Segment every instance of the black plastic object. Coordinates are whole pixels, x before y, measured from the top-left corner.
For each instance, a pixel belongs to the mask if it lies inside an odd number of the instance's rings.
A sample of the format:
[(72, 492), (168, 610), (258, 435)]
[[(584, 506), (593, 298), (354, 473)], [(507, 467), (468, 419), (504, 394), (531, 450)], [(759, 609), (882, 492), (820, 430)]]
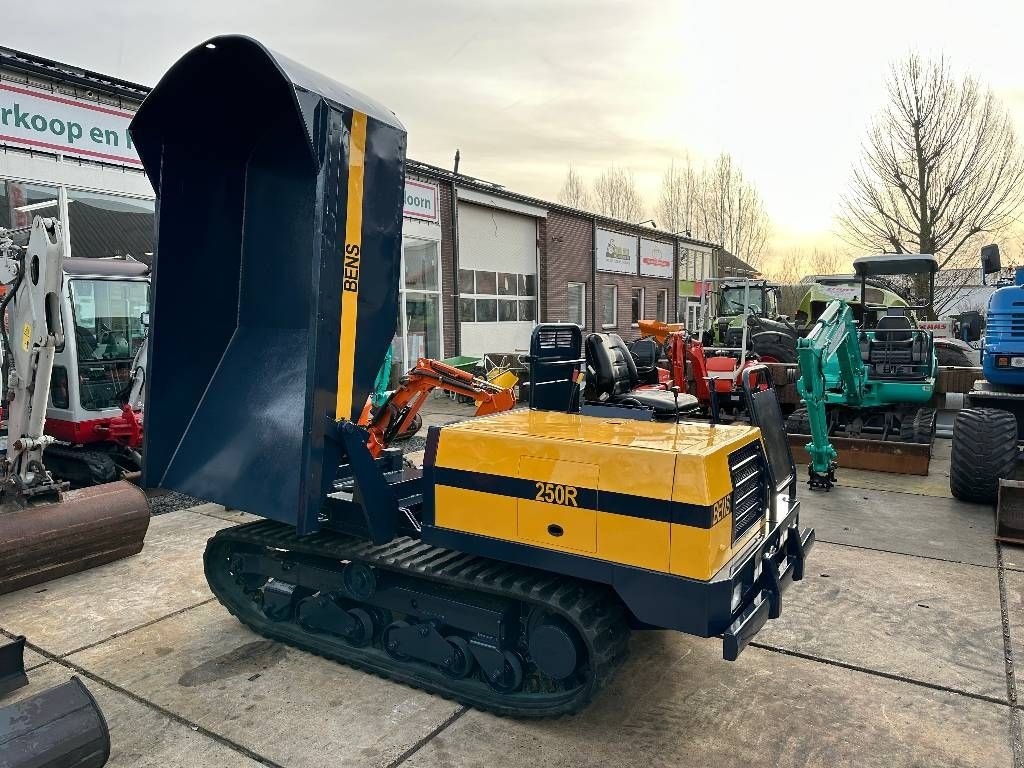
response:
[(110, 753), (110, 739), (108, 727), (100, 709), (92, 695), (76, 676), (69, 681), (0, 709), (0, 768), (99, 768), (107, 763)]
[(299, 533), (315, 532), (323, 499), (330, 490), (342, 452), (333, 422), (359, 416), (394, 335), (398, 301), (406, 132), (391, 111), (243, 36), (213, 37), (184, 55), (158, 83), (133, 118), (130, 131), (157, 195), (157, 235), (147, 376), (144, 481), (298, 526)]
[(19, 636), (13, 640), (0, 646), (0, 697), (4, 696), (10, 692), (27, 684), (28, 680), (24, 666), (24, 658), (25, 636)]

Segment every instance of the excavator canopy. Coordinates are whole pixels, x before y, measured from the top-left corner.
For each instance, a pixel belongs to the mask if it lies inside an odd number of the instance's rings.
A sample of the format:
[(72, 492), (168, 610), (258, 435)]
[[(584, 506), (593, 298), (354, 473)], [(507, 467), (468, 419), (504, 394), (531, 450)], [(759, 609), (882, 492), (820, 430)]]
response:
[(134, 117), (130, 131), (157, 195), (157, 235), (147, 378), (144, 477), (147, 485), (168, 488), (298, 526), (300, 533), (315, 531), (321, 503), (332, 485), (340, 455), (334, 422), (358, 418), (392, 339), (397, 316), (406, 131), (392, 113), (363, 96), (242, 36), (212, 37), (183, 56), (158, 83)]

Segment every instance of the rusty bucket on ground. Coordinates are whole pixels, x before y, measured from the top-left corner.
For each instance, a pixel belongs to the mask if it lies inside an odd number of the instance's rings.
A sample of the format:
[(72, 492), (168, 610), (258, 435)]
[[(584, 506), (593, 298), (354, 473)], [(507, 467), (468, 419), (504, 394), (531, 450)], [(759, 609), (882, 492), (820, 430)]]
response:
[(141, 551), (150, 518), (149, 502), (139, 488), (125, 481), (120, 481), (62, 493), (60, 501), (0, 511), (0, 595), (136, 554)]
[(995, 537), (998, 542), (1019, 545), (1024, 545), (1024, 481), (1016, 480), (1000, 479), (999, 483), (996, 512), (996, 526)]

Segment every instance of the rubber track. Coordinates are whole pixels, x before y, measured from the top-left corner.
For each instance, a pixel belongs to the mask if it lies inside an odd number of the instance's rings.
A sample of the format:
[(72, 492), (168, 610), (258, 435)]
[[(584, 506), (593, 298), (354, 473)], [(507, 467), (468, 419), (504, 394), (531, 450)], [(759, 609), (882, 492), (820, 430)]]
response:
[(962, 409), (955, 418), (951, 451), (950, 488), (956, 499), (985, 503), (995, 503), (997, 494), (999, 478), (1010, 478), (1018, 455), (1016, 419), (1012, 413), (992, 408)]
[[(351, 537), (326, 532), (298, 538), (292, 526), (272, 521), (261, 521), (220, 530), (210, 540), (204, 557), (208, 581), (217, 599), (237, 618), (254, 632), (299, 648), (498, 715), (518, 717), (555, 717), (580, 711), (609, 680), (626, 657), (629, 634), (625, 611), (618, 597), (609, 589), (589, 582), (428, 545), (405, 537), (381, 546)], [(384, 570), (472, 592), (479, 592), (546, 608), (563, 616), (578, 630), (588, 650), (590, 677), (574, 691), (561, 691), (556, 694), (523, 692), (507, 695), (496, 693), (474, 678), (454, 681), (425, 664), (397, 662), (379, 649), (379, 642), (362, 649), (306, 632), (294, 623), (282, 624), (266, 620), (227, 572), (211, 574), (211, 552), (223, 545), (249, 545), (335, 561), (356, 561)], [(220, 553), (216, 559), (217, 566), (226, 566), (229, 559)], [(221, 584), (230, 584), (237, 590), (228, 596)]]

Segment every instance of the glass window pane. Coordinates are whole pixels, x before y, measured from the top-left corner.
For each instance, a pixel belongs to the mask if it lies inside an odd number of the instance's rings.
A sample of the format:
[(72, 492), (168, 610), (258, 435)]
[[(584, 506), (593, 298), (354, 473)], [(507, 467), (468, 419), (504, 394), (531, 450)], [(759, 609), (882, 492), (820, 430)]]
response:
[(656, 319), (663, 322), (667, 322), (667, 301), (668, 295), (666, 290), (658, 290), (656, 298)]
[(498, 302), (499, 318), (500, 321), (517, 321), (517, 300), (511, 300), (503, 299)]
[(524, 276), (525, 278), (525, 290), (520, 289), (520, 295), (531, 296), (537, 296), (537, 278), (535, 274), (529, 274)]
[(604, 285), (602, 291), (602, 317), (603, 325), (608, 326), (616, 326), (617, 309), (616, 307), (617, 299), (617, 287), (613, 285)]
[(476, 293), (486, 295), (495, 295), (497, 291), (496, 272), (480, 271), (476, 271)]
[[(0, 227), (11, 229), (30, 227), (34, 216), (51, 217), (59, 217), (57, 188), (12, 181), (0, 182)], [(28, 232), (13, 237), (18, 244), (27, 243)], [(24, 210), (27, 206), (37, 206), (29, 210)]]
[(154, 226), (154, 201), (142, 200), (69, 190), (68, 195), (68, 210), (71, 256), (88, 258), (130, 257), (151, 264), (155, 241)]
[(631, 294), (631, 322), (636, 325), (643, 316), (643, 288), (633, 288)]
[(438, 359), (441, 357), (439, 319), (439, 296), (430, 294), (408, 293), (406, 297), (406, 318), (407, 322), (409, 359), (414, 361), (421, 357)]
[(518, 290), (518, 282), (516, 274), (508, 273), (498, 273), (498, 295), (516, 295)]
[(390, 388), (397, 388), (400, 377), (404, 375), (408, 368), (404, 356), (404, 347), (403, 343), (404, 325), (402, 314), (401, 303), (399, 303), (398, 314), (398, 318), (396, 321), (396, 334), (392, 341), (391, 347), (392, 357), (392, 368), (391, 379), (389, 383)]
[(475, 305), (475, 300), (473, 299), (459, 298), (459, 318), (461, 322), (475, 322), (476, 318)]
[(477, 322), (494, 322), (497, 318), (497, 299), (476, 299), (476, 318)]
[(438, 243), (434, 241), (408, 239), (403, 242), (403, 254), (405, 265), (405, 285), (407, 289), (437, 291), (438, 287)]
[(77, 354), (80, 365), (80, 397), (82, 407), (88, 410), (97, 410), (120, 407), (121, 394), (130, 383), (132, 360), (142, 342), (145, 332), (142, 322), (142, 314), (149, 311), (149, 281), (85, 279), (70, 280), (70, 287)]
[(536, 311), (535, 313), (536, 304), (535, 300), (529, 299), (531, 300), (519, 300), (519, 321), (529, 321), (531, 322), (536, 320)]
[(459, 292), (463, 294), (471, 294), (475, 293), (474, 280), (474, 270), (459, 269)]
[(579, 283), (569, 283), (567, 287), (567, 321), (581, 326), (585, 326), (585, 284)]
[(520, 274), (517, 276), (518, 280), (518, 294), (521, 296), (527, 296), (532, 295), (528, 289), (527, 280), (528, 276), (524, 274)]

